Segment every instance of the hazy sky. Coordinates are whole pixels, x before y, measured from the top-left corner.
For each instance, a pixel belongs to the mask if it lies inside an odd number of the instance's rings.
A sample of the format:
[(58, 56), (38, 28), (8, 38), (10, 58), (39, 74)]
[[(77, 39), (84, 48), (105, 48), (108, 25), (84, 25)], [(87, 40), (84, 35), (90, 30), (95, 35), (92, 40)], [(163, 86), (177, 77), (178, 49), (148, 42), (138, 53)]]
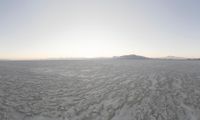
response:
[(0, 58), (11, 59), (28, 59), (70, 57), (103, 57), (127, 54), (137, 54), (152, 57), (160, 57), (169, 55), (187, 57), (200, 57), (200, 0), (0, 0)]

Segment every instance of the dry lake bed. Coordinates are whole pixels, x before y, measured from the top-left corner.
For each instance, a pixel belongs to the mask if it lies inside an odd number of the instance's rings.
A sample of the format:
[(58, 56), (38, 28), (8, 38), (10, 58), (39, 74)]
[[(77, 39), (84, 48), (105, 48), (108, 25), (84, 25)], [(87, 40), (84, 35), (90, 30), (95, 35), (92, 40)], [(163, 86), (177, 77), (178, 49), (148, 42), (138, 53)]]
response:
[(24, 61), (0, 61), (0, 120), (200, 120), (200, 61), (178, 60), (122, 60), (103, 59), (99, 60), (70, 60)]

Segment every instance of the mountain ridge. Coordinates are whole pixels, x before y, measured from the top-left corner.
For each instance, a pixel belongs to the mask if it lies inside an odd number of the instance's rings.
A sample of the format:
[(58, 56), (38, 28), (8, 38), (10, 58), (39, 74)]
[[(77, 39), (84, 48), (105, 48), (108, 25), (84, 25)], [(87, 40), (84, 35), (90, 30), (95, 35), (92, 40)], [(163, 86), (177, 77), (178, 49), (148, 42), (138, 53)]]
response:
[(144, 56), (132, 54), (129, 54), (129, 55), (115, 56), (112, 58), (119, 59), (151, 59), (149, 58)]

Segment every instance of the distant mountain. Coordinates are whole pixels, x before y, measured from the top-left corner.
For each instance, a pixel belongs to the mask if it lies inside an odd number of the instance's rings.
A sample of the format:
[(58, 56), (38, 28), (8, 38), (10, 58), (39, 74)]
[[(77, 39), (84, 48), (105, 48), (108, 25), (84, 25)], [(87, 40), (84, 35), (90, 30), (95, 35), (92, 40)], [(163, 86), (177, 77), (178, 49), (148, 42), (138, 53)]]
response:
[(189, 58), (186, 60), (196, 60), (200, 61), (200, 58)]
[(164, 57), (160, 59), (166, 59), (179, 60), (188, 59), (183, 57), (170, 56), (166, 56), (168, 57)]
[(158, 58), (151, 58), (143, 56), (132, 54), (129, 55), (115, 56), (112, 58), (117, 59), (152, 59), (153, 61), (153, 59), (157, 60), (155, 59), (160, 60), (196, 60), (200, 61), (200, 58), (191, 58), (181, 57), (173, 56), (169, 56)]
[(112, 57), (114, 58), (119, 59), (150, 59), (146, 57), (133, 54), (130, 54), (130, 55), (116, 56)]

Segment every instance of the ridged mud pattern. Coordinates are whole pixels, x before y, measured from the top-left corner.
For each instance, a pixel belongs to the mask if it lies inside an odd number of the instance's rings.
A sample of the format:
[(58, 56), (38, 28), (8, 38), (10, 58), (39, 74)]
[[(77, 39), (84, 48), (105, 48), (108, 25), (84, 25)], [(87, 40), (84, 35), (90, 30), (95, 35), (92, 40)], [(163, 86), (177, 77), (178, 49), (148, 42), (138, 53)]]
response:
[(20, 61), (0, 62), (0, 120), (200, 120), (200, 61), (152, 60), (72, 60), (70, 61)]

